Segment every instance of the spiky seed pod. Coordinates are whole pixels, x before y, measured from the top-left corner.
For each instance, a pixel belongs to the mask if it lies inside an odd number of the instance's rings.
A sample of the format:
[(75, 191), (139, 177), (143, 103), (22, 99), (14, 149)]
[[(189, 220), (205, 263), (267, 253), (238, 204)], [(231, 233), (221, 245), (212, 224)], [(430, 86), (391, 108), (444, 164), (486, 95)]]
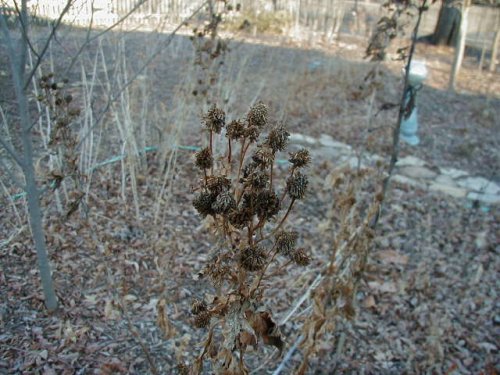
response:
[(200, 300), (196, 299), (192, 302), (191, 309), (191, 313), (194, 315), (198, 315), (198, 314), (207, 310), (207, 306), (205, 302), (205, 301)]
[(214, 286), (219, 287), (222, 285), (223, 281), (227, 279), (231, 273), (231, 269), (225, 264), (223, 264), (217, 261), (211, 261), (206, 264), (203, 271), (210, 279)]
[(190, 371), (188, 366), (187, 365), (183, 363), (179, 363), (177, 366), (177, 370), (179, 374), (180, 375), (189, 375)]
[(243, 196), (243, 200), (241, 205), (242, 209), (246, 210), (248, 213), (248, 215), (252, 216), (255, 214), (257, 207), (257, 193), (253, 192), (245, 192)]
[(260, 135), (261, 129), (256, 126), (251, 126), (247, 128), (246, 127), (244, 137), (248, 139), (249, 139), (250, 142), (256, 142)]
[(203, 328), (207, 327), (210, 323), (211, 316), (212, 314), (208, 311), (204, 311), (199, 313), (193, 318), (193, 323), (196, 328)]
[(311, 260), (309, 256), (307, 254), (304, 248), (299, 248), (291, 253), (291, 260), (295, 263), (300, 266), (305, 266), (309, 265)]
[(211, 193), (205, 192), (201, 192), (194, 198), (192, 203), (194, 207), (202, 217), (206, 217), (208, 215), (213, 215), (214, 213), (212, 206), (214, 203), (215, 199), (215, 195)]
[(231, 186), (231, 180), (224, 176), (210, 176), (208, 179), (206, 187), (208, 188), (210, 192), (215, 194), (217, 195), (224, 191), (228, 191)]
[(243, 122), (239, 120), (233, 120), (232, 122), (227, 125), (226, 132), (226, 137), (227, 137), (232, 140), (237, 140), (242, 139), (245, 135), (245, 128)]
[(289, 177), (287, 180), (286, 188), (288, 193), (291, 198), (298, 199), (302, 199), (304, 196), (307, 188), (308, 180), (307, 176), (299, 172)]
[(245, 209), (241, 209), (243, 210), (234, 210), (230, 213), (228, 217), (231, 224), (232, 225), (236, 228), (241, 229), (245, 227), (250, 221), (252, 219), (252, 215), (250, 211)]
[(294, 153), (290, 153), (290, 157), (289, 160), (296, 168), (300, 168), (305, 166), (309, 164), (311, 160), (310, 151), (304, 148)]
[(247, 120), (249, 127), (255, 126), (261, 129), (267, 125), (268, 117), (268, 109), (266, 105), (261, 102), (259, 102), (252, 107), (251, 107), (247, 115)]
[(255, 169), (257, 168), (257, 164), (253, 161), (248, 164), (244, 166), (242, 171), (243, 181), (239, 181), (242, 182), (250, 177), (253, 172), (254, 174)]
[(252, 156), (252, 159), (256, 164), (257, 165), (263, 169), (269, 167), (274, 161), (274, 154), (272, 149), (268, 147), (261, 145), (259, 145), (257, 149)]
[(210, 149), (207, 147), (195, 153), (195, 163), (198, 168), (202, 170), (209, 169), (213, 166), (213, 158)]
[(275, 235), (275, 244), (277, 251), (284, 255), (289, 255), (295, 250), (296, 243), (298, 236), (298, 232), (292, 231), (281, 231)]
[(241, 252), (239, 259), (241, 266), (245, 269), (252, 272), (257, 271), (263, 268), (265, 264), (267, 256), (266, 251), (261, 247), (257, 245), (252, 245), (254, 246), (249, 246), (243, 249)]
[(236, 208), (236, 202), (232, 194), (228, 191), (222, 191), (217, 197), (215, 201), (212, 206), (213, 211), (218, 214), (223, 214), (227, 213), (235, 208)]
[(279, 213), (280, 209), (280, 200), (274, 191), (265, 190), (258, 193), (256, 200), (257, 209), (256, 210), (257, 215), (260, 220), (267, 220), (272, 218)]
[(215, 104), (208, 110), (206, 115), (203, 116), (203, 121), (206, 127), (210, 130), (220, 135), (221, 130), (225, 125), (225, 112), (221, 109), (217, 108)]
[(81, 111), (79, 108), (73, 108), (69, 110), (68, 114), (73, 117), (76, 117), (80, 115)]
[(256, 171), (252, 173), (245, 179), (245, 182), (251, 186), (254, 189), (258, 190), (263, 189), (267, 187), (269, 182), (269, 175), (264, 171)]
[(266, 144), (272, 149), (274, 153), (286, 149), (288, 142), (288, 137), (291, 135), (286, 130), (283, 124), (279, 124), (274, 127), (270, 132), (266, 140)]

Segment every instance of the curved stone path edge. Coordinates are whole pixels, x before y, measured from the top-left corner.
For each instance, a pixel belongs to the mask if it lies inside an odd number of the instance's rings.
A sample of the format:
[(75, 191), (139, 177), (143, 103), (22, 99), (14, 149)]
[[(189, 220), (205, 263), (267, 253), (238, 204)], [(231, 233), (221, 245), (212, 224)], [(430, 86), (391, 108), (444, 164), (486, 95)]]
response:
[[(412, 156), (407, 156), (398, 160), (392, 180), (396, 182), (429, 191), (445, 194), (456, 198), (479, 202), (484, 205), (500, 205), (500, 185), (484, 177), (472, 176), (469, 172), (453, 168), (437, 167), (431, 167), (425, 160)], [(289, 139), (292, 144), (309, 146), (313, 155), (338, 161), (342, 164), (346, 164), (355, 167), (360, 163), (360, 157), (350, 145), (335, 140), (330, 135), (324, 134), (317, 138), (297, 133), (292, 133)], [(361, 154), (361, 166), (366, 166), (383, 159), (380, 155), (365, 153)]]

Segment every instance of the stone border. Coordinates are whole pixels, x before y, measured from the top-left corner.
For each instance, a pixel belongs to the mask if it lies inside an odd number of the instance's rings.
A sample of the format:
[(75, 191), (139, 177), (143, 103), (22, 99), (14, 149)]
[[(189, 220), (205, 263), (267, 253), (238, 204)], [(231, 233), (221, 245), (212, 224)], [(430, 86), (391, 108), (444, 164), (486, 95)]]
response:
[[(500, 204), (500, 185), (483, 177), (471, 176), (468, 172), (452, 168), (430, 168), (425, 161), (413, 156), (407, 156), (397, 161), (395, 173), (392, 177), (394, 181), (426, 190), (442, 193), (457, 198), (465, 198), (488, 205), (495, 205)], [(318, 138), (316, 138), (298, 133), (292, 133), (289, 140), (293, 144), (303, 144), (309, 146), (313, 146), (312, 153), (322, 157), (326, 156), (343, 164), (347, 164), (353, 167), (358, 165), (359, 159), (352, 147), (344, 143), (336, 141), (329, 135), (323, 134)], [(362, 157), (362, 166), (375, 162), (383, 159), (378, 155), (364, 153)]]

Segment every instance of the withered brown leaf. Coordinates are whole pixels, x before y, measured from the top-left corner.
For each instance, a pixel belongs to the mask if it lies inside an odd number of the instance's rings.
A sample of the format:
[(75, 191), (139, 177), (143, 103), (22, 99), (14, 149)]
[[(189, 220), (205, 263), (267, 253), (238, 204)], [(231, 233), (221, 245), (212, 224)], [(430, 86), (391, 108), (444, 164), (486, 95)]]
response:
[(277, 325), (273, 320), (269, 312), (259, 312), (255, 313), (250, 310), (245, 311), (245, 316), (257, 335), (258, 336), (262, 337), (264, 344), (274, 346), (279, 349), (281, 354), (281, 352), (284, 346), (284, 343), (281, 337), (281, 334)]

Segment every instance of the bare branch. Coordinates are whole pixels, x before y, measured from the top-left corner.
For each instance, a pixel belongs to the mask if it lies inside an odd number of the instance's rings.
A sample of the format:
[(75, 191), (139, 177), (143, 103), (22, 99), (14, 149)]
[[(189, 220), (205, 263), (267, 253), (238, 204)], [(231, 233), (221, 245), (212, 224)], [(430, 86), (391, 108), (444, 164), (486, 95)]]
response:
[(376, 226), (380, 217), (381, 208), (385, 199), (391, 178), (398, 160), (400, 145), (400, 131), (406, 108), (406, 98), (408, 90), (410, 86), (409, 81), (410, 68), (413, 57), (415, 51), (418, 33), (423, 14), (426, 10), (427, 6), (427, 0), (423, 0), (421, 5), (418, 9), (418, 15), (416, 23), (412, 33), (411, 45), (405, 69), (404, 84), (397, 121), (393, 131), (393, 140), (391, 156), (388, 173), (383, 182), (381, 205), (379, 212), (374, 217), (370, 225), (373, 230)]
[(2, 146), (16, 163), (22, 168), (24, 168), (24, 162), (14, 149), (6, 142), (1, 138), (0, 139), (0, 143)]
[(12, 182), (19, 188), (23, 190), (25, 190), (25, 188), (24, 184), (22, 184), (9, 167), (10, 166), (6, 165), (4, 160), (2, 159), (4, 158), (0, 158), (0, 163), (5, 171), (5, 172), (9, 177)]
[[(39, 54), (37, 54), (37, 59), (35, 63), (24, 84), (24, 90), (27, 89), (33, 76), (35, 75), (36, 71), (41, 63), (43, 58), (49, 47), (51, 41), (54, 37), (57, 30), (62, 22), (63, 17), (69, 10), (72, 4), (72, 0), (68, 0), (65, 6), (61, 12), (58, 18), (53, 26), (50, 34), (46, 41), (44, 46)], [(26, 35), (26, 40), (29, 41), (29, 37), (28, 39)]]
[(69, 65), (64, 74), (67, 75), (76, 62), (79, 56), (83, 51), (86, 46), (101, 36), (105, 34), (123, 22), (141, 6), (150, 0), (140, 0), (130, 11), (117, 21), (113, 24), (97, 34), (90, 38), (90, 33), (92, 24), (93, 16), (92, 12), (92, 16), (87, 33), (87, 37), (85, 42), (82, 45), (77, 52), (73, 57)]
[(88, 130), (86, 134), (82, 136), (80, 140), (80, 144), (84, 141), (93, 129), (98, 126), (111, 106), (127, 88), (131, 84), (132, 84), (163, 50), (163, 49), (167, 47), (173, 39), (176, 34), (181, 28), (185, 23), (192, 19), (195, 15), (199, 13), (208, 2), (208, 0), (200, 5), (192, 14), (178, 25), (171, 33), (165, 43), (156, 50), (146, 61), (143, 65), (124, 85), (119, 88), (118, 92), (113, 95), (109, 94), (107, 102), (104, 108), (101, 112), (99, 116), (96, 120), (92, 127)]

